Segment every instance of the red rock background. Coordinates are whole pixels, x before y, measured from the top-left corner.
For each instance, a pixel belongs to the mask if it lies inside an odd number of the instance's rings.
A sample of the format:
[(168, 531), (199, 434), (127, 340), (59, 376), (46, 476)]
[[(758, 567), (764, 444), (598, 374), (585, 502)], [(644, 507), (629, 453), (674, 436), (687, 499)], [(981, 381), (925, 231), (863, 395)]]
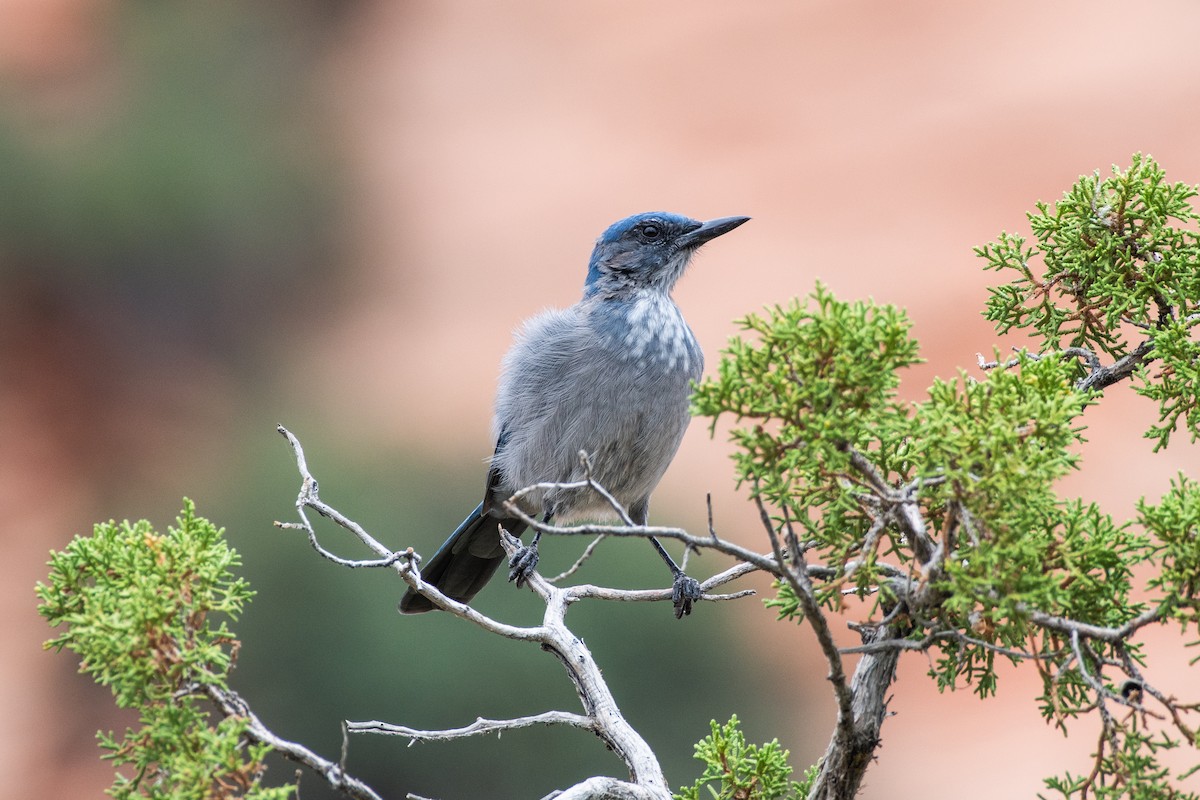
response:
[[(169, 513), (180, 495), (220, 485), (243, 431), (230, 426), (250, 392), (269, 423), (301, 416), (326, 439), (474, 463), (487, 455), (491, 395), (500, 358), (518, 321), (542, 308), (575, 301), (593, 238), (616, 217), (662, 208), (703, 218), (747, 213), (754, 221), (706, 249), (676, 293), (712, 364), (740, 315), (828, 284), (841, 298), (868, 297), (907, 308), (927, 361), (906, 379), (905, 392), (917, 399), (933, 375), (951, 376), (1000, 342), (979, 313), (990, 281), (970, 251), (1003, 230), (1026, 232), (1024, 211), (1060, 196), (1078, 175), (1151, 153), (1175, 180), (1200, 184), (1200, 10), (1193, 2), (1115, 3), (761, 2), (411, 2), (273, 4), (296, 29), (308, 62), (302, 119), (327, 142), (335, 248), (316, 269), (288, 279), (288, 306), (258, 286), (255, 298), (288, 323), (249, 331), (236, 348), (156, 350), (154, 328), (92, 320), (67, 293), (88, 291), (87, 280), (41, 283), (43, 264), (13, 256), (0, 245), (0, 540), (5, 543), (0, 703), (9, 718), (0, 737), (12, 797), (96, 797), (111, 777), (90, 743), (105, 704), (38, 647), (49, 632), (33, 612), (32, 584), (43, 575), (46, 552), (101, 518)], [(864, 798), (1035, 796), (1046, 773), (1084, 770), (1095, 733), (1085, 724), (1066, 742), (1036, 716), (1032, 676), (1014, 675), (986, 705), (964, 692), (938, 696), (917, 656), (905, 659), (879, 757), (868, 777)], [(103, 117), (130, 77), (117, 68), (125, 6), (112, 0), (0, 0), (0, 68), (6, 109), (32, 139)], [(1149, 405), (1118, 386), (1090, 416), (1084, 471), (1062, 487), (1125, 517), (1136, 497), (1160, 495), (1171, 475), (1196, 472), (1197, 449), (1183, 441), (1157, 456), (1139, 434), (1154, 418)], [(754, 516), (731, 486), (727, 444), (696, 425), (658, 494), (656, 508), (701, 525), (704, 492), (712, 491), (723, 533), (756, 543)], [(799, 766), (819, 757), (832, 711), (809, 632), (789, 631), (764, 658), (806, 701), (781, 736)], [(1185, 694), (1196, 685), (1167, 634), (1159, 646), (1163, 687)], [(761, 611), (742, 609), (745, 643), (773, 629)], [(265, 356), (249, 374), (238, 365), (247, 351)], [(182, 363), (188, 384), (159, 379)]]

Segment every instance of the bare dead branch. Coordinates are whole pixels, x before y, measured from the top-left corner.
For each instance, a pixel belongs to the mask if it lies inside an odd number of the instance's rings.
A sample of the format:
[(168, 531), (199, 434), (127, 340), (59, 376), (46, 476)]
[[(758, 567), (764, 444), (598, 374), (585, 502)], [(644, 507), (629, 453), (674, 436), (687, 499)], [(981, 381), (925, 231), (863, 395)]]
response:
[(636, 784), (610, 777), (596, 776), (563, 790), (546, 796), (541, 800), (658, 800), (659, 796)]
[[(439, 732), (423, 731), (376, 721), (346, 724), (346, 731), (357, 733), (381, 733), (419, 738), (452, 738), (536, 724), (565, 724), (593, 731), (624, 763), (630, 772), (630, 783), (603, 779), (604, 787), (593, 778), (566, 790), (561, 796), (581, 798), (599, 796), (587, 793), (606, 787), (614, 796), (666, 800), (671, 796), (660, 766), (651, 748), (624, 718), (587, 646), (565, 626), (565, 615), (570, 603), (583, 597), (602, 596), (611, 599), (660, 599), (661, 592), (651, 592), (644, 598), (639, 593), (596, 587), (555, 587), (535, 572), (526, 583), (547, 605), (541, 626), (521, 627), (504, 624), (446, 596), (420, 579), (416, 555), (409, 549), (394, 554), (358, 524), (319, 499), (316, 481), (308, 468), (299, 440), (280, 425), (278, 429), (291, 445), (303, 483), (296, 504), (301, 523), (281, 524), (281, 528), (303, 530), (316, 551), (335, 563), (346, 567), (388, 566), (441, 609), (497, 635), (535, 643), (558, 658), (576, 690), (586, 715), (555, 711), (510, 721), (480, 720), (468, 727)], [(348, 531), (380, 558), (358, 562), (336, 556), (320, 545), (305, 509), (311, 508)], [(511, 558), (520, 541), (501, 531), (501, 542)], [(736, 570), (729, 570), (709, 582), (713, 587), (746, 573)], [(303, 763), (327, 770), (328, 766), (313, 757)], [(581, 485), (607, 494), (590, 479)], [(277, 738), (263, 727), (262, 735)], [(375, 794), (361, 796), (375, 800)], [(619, 504), (611, 500), (620, 514)]]
[[(355, 535), (361, 543), (385, 561), (393, 556), (393, 552), (369, 534), (358, 524), (319, 499), (317, 482), (308, 469), (303, 449), (298, 439), (289, 431), (281, 425), (277, 425), (277, 431), (287, 439), (292, 448), (302, 480), (302, 485), (296, 503), (297, 511), (302, 521), (301, 526), (309, 535), (310, 543), (324, 556), (328, 558), (327, 552), (316, 543), (316, 536), (312, 526), (305, 512), (305, 508), (310, 508)], [(408, 563), (397, 560), (393, 563), (401, 574), (407, 573)]]
[(1170, 609), (1161, 605), (1146, 611), (1122, 625), (1115, 627), (1098, 626), (1030, 609), (1025, 609), (1032, 623), (1041, 627), (1069, 635), (1077, 634), (1087, 639), (1092, 639), (1112, 644), (1126, 640), (1138, 629), (1157, 622), (1164, 618)]
[[(841, 656), (828, 624), (827, 619), (817, 600), (808, 572), (804, 552), (785, 514), (786, 543), (790, 558), (787, 578), (798, 598), (806, 619), (812, 627), (829, 667), (828, 679), (833, 688), (838, 708), (838, 728), (845, 727), (848, 731), (853, 719), (852, 701)], [(760, 517), (772, 541), (773, 550), (780, 550), (776, 531), (757, 491), (755, 497), (760, 512)]]
[(1091, 372), (1076, 384), (1076, 388), (1082, 391), (1090, 389), (1101, 390), (1130, 376), (1143, 364), (1153, 360), (1152, 352), (1153, 348), (1151, 341), (1145, 340), (1132, 351), (1112, 364), (1106, 367), (1093, 368)]
[(921, 652), (925, 651), (942, 641), (951, 640), (964, 644), (976, 646), (1007, 657), (1023, 660), (1051, 660), (1057, 653), (1042, 654), (1008, 648), (973, 637), (968, 636), (957, 630), (943, 630), (930, 633), (920, 640), (898, 639), (879, 641), (855, 646), (840, 648), (842, 655), (857, 654), (878, 653), (890, 650), (915, 651)]
[(346, 722), (346, 729), (352, 733), (369, 733), (407, 738), (412, 742), (452, 740), (530, 727), (536, 725), (561, 725), (594, 731), (593, 720), (587, 716), (560, 711), (548, 711), (540, 714), (504, 720), (477, 718), (473, 724), (458, 728), (437, 730), (422, 730), (380, 721)]
[(569, 568), (558, 575), (547, 579), (550, 583), (558, 583), (576, 573), (592, 555), (601, 542), (606, 538), (606, 535), (602, 534), (596, 536), (587, 546), (579, 557)]
[[(624, 590), (585, 584), (581, 584), (567, 588), (568, 602), (589, 598), (627, 602), (638, 601), (668, 601), (672, 599), (672, 588), (639, 590)], [(705, 596), (701, 599), (709, 601), (719, 601), (736, 599), (756, 594), (755, 590), (749, 589), (727, 594), (712, 594), (711, 590), (758, 570), (756, 566), (743, 562), (700, 582), (700, 587)]]
[[(1101, 390), (1130, 376), (1143, 364), (1155, 359), (1152, 355), (1153, 346), (1151, 341), (1147, 339), (1140, 343), (1135, 349), (1108, 366), (1102, 365), (1098, 355), (1090, 349), (1079, 347), (1070, 347), (1038, 354), (1026, 353), (1025, 358), (1036, 360), (1053, 355), (1083, 359), (1088, 364), (1089, 373), (1076, 382), (1076, 389), (1083, 391), (1091, 389)], [(1007, 361), (985, 361), (982, 354), (977, 354), (978, 365), (982, 370), (1009, 369), (1020, 363), (1020, 358), (1014, 358)]]
[(322, 777), (332, 789), (357, 800), (382, 800), (381, 796), (360, 780), (346, 773), (344, 766), (344, 750), (341, 764), (324, 758), (302, 745), (282, 738), (270, 731), (250, 709), (247, 703), (235, 692), (209, 684), (202, 687), (204, 692), (223, 716), (243, 719), (247, 722), (246, 735), (251, 740), (268, 746), (290, 760), (307, 767)]
[[(694, 536), (682, 529), (657, 526), (642, 526), (634, 525), (622, 526), (589, 524), (585, 525), (563, 526), (546, 523), (526, 513), (510, 499), (502, 503), (505, 513), (519, 519), (533, 529), (547, 535), (568, 536), (600, 536), (671, 539), (697, 549), (713, 549), (753, 565), (757, 568), (777, 576), (779, 569), (774, 559), (725, 540)], [(587, 486), (586, 482), (572, 483), (549, 483), (537, 485), (542, 489), (561, 489)]]

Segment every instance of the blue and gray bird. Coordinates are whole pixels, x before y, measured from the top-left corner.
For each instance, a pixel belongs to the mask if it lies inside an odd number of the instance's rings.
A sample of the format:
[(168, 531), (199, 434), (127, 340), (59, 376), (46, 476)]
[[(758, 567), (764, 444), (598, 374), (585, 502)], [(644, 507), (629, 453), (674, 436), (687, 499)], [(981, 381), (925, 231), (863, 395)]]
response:
[[(502, 505), (516, 490), (542, 483), (569, 483), (586, 478), (578, 453), (588, 454), (592, 476), (620, 502), (637, 525), (647, 523), (650, 497), (675, 454), (689, 421), (691, 383), (700, 378), (704, 364), (701, 349), (670, 293), (699, 246), (743, 224), (749, 217), (736, 216), (701, 222), (670, 213), (642, 213), (614, 223), (599, 238), (592, 253), (582, 299), (570, 308), (545, 312), (525, 322), (504, 360), (495, 407), (496, 449), (490, 463), (484, 498), (421, 570), (421, 578), (455, 600), (468, 603), (490, 579), (504, 558), (497, 525), (519, 536), (527, 525), (505, 513)], [(558, 522), (614, 519), (612, 506), (591, 490), (551, 489), (525, 495), (520, 506), (527, 514)], [(698, 583), (685, 574), (656, 539), (649, 540), (671, 570), (676, 618), (687, 614), (701, 593)], [(521, 585), (537, 564), (539, 533), (510, 561), (510, 579)], [(419, 613), (435, 608), (430, 601), (410, 588), (399, 604), (402, 613)]]

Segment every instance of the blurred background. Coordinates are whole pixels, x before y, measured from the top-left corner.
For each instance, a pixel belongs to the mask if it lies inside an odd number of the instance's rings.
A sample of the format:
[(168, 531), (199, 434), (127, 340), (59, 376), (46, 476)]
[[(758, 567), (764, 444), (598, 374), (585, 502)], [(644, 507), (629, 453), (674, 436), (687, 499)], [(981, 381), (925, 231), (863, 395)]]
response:
[[(480, 498), (498, 362), (523, 317), (577, 299), (592, 241), (615, 218), (659, 208), (702, 218), (746, 213), (754, 221), (706, 248), (675, 294), (714, 366), (737, 317), (828, 283), (840, 298), (871, 297), (908, 308), (928, 362), (906, 376), (905, 394), (918, 400), (934, 375), (951, 376), (1000, 342), (980, 315), (990, 277), (970, 251), (1005, 229), (1026, 233), (1025, 210), (1059, 197), (1079, 175), (1150, 152), (1176, 181), (1200, 183), (1200, 6), (1185, 0), (1140, 5), (1022, 0), (999, 4), (800, 1), (565, 4), (549, 0), (200, 3), (99, 0), (0, 0), (0, 535), (3, 546), (0, 752), (11, 797), (96, 798), (112, 781), (93, 732), (133, 724), (63, 656), (40, 650), (50, 633), (33, 609), (47, 554), (100, 520), (144, 517), (166, 527), (187, 495), (229, 534), (259, 595), (238, 627), (244, 641), (234, 683), (276, 732), (334, 756), (344, 717), (436, 728), (578, 705), (561, 669), (542, 653), (436, 614), (402, 618), (393, 611), (403, 587), (393, 576), (340, 570), (270, 523), (291, 517), (299, 477), (276, 422), (299, 434), (324, 497), (391, 545), (429, 553)], [(663, 606), (581, 606), (571, 611), (630, 719), (658, 751), (673, 787), (696, 778), (691, 745), (736, 710), (753, 742), (779, 736), (800, 771), (824, 752), (834, 706), (810, 631), (776, 626), (757, 600), (702, 607), (682, 623)], [(1033, 797), (1044, 774), (1085, 770), (1096, 728), (1082, 723), (1068, 741), (1039, 720), (1033, 675), (1009, 674), (995, 700), (935, 692), (916, 656), (906, 657), (864, 798)], [(596, 739), (573, 731), (533, 730), (467, 742), (407, 747), (399, 739), (355, 738), (348, 764), (388, 797), (536, 797), (587, 775), (622, 771)], [(1154, 411), (1122, 385), (1090, 412), (1084, 471), (1062, 487), (1126, 518), (1138, 496), (1158, 497), (1179, 469), (1195, 474), (1198, 451), (1181, 440), (1158, 456), (1141, 437)], [(764, 548), (754, 512), (733, 485), (726, 431), (695, 424), (657, 495), (652, 521), (704, 530), (706, 493), (712, 492), (719, 533)], [(582, 579), (625, 586), (663, 585), (662, 567), (647, 546), (609, 542)], [(1171, 631), (1150, 646), (1160, 688), (1195, 695)], [(521, 623), (538, 617), (534, 598), (498, 583), (479, 597), (482, 609)], [(542, 549), (546, 573), (571, 562), (578, 545), (554, 540)], [(325, 543), (347, 556), (364, 555), (330, 527)], [(329, 794), (311, 774), (300, 783), (308, 800)], [(703, 576), (727, 565), (710, 554), (692, 565)], [(275, 783), (293, 778), (282, 760), (270, 769)]]

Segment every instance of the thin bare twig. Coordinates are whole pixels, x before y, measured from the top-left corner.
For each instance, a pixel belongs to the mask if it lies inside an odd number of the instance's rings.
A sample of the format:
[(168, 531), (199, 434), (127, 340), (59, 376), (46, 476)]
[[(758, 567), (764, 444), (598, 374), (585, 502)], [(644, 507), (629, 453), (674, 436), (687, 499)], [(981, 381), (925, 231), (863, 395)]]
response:
[[(663, 601), (671, 599), (672, 588), (640, 590), (623, 590), (585, 584), (581, 584), (566, 588), (568, 602), (574, 602), (579, 599), (589, 598), (619, 601)], [(732, 600), (756, 594), (755, 590), (749, 589), (727, 594), (712, 594), (711, 590), (758, 570), (756, 566), (743, 562), (700, 582), (700, 586), (705, 600), (712, 601)]]
[(1040, 627), (1067, 634), (1078, 634), (1088, 639), (1092, 639), (1111, 644), (1119, 643), (1129, 638), (1132, 633), (1145, 626), (1159, 621), (1170, 611), (1165, 604), (1144, 612), (1120, 626), (1114, 627), (1099, 626), (1034, 610), (1022, 608), (1028, 615), (1031, 622)]
[(558, 583), (576, 573), (591, 556), (602, 541), (607, 537), (603, 533), (595, 537), (586, 547), (582, 553), (570, 567), (558, 575), (546, 579), (551, 583)]
[[(1154, 359), (1152, 342), (1148, 339), (1139, 344), (1135, 349), (1108, 366), (1102, 365), (1098, 355), (1090, 349), (1079, 347), (1070, 347), (1038, 354), (1026, 352), (1025, 357), (1030, 360), (1036, 360), (1053, 355), (1082, 358), (1088, 365), (1089, 373), (1076, 382), (1076, 389), (1083, 391), (1091, 389), (1101, 390), (1132, 375), (1141, 365)], [(1007, 361), (985, 361), (982, 354), (977, 354), (978, 364), (981, 369), (990, 370), (998, 368), (1009, 369), (1020, 363), (1020, 358), (1014, 358)]]
[(1056, 654), (1041, 654), (1007, 648), (973, 637), (968, 636), (957, 630), (943, 630), (929, 633), (920, 640), (900, 639), (877, 641), (856, 646), (840, 648), (842, 654), (857, 654), (878, 653), (890, 650), (915, 651), (924, 651), (942, 641), (951, 640), (985, 649), (1007, 657), (1024, 660), (1051, 660)]
[(581, 450), (576, 454), (586, 474), (583, 480), (568, 482), (542, 482), (521, 488), (512, 494), (506, 503), (516, 504), (527, 495), (538, 492), (554, 490), (565, 490), (590, 489), (600, 495), (610, 506), (626, 526), (635, 526), (634, 522), (623, 505), (604, 487), (593, 478), (591, 461), (586, 451)]
[[(282, 529), (298, 529), (306, 532), (311, 546), (323, 557), (347, 567), (393, 567), (403, 575), (408, 574), (412, 567), (413, 553), (411, 548), (395, 553), (378, 541), (357, 523), (343, 515), (339, 511), (320, 500), (318, 493), (318, 482), (309, 470), (301, 443), (291, 432), (281, 425), (277, 425), (277, 431), (286, 438), (292, 449), (302, 480), (302, 485), (295, 504), (301, 523), (274, 523)], [(368, 561), (355, 561), (338, 557), (320, 545), (313, 526), (307, 516), (305, 508), (310, 508), (356, 536), (362, 544), (377, 555), (380, 559)]]
[[(682, 529), (657, 526), (645, 526), (586, 525), (562, 526), (546, 523), (526, 513), (510, 499), (501, 504), (505, 513), (517, 518), (533, 529), (549, 535), (569, 536), (588, 535), (603, 535), (621, 537), (673, 539), (696, 549), (710, 548), (751, 564), (768, 573), (778, 575), (779, 568), (775, 561), (769, 557), (727, 541), (695, 536)], [(577, 485), (573, 483), (559, 484), (542, 484), (545, 489), (570, 488)]]
[(469, 725), (458, 728), (435, 730), (422, 730), (380, 721), (346, 722), (346, 729), (352, 733), (369, 733), (407, 738), (412, 743), (423, 741), (444, 741), (494, 733), (498, 735), (505, 731), (530, 727), (536, 725), (561, 725), (594, 731), (595, 721), (587, 716), (561, 711), (549, 711), (540, 714), (503, 720), (479, 718)]
[(847, 453), (852, 467), (866, 479), (867, 484), (900, 525), (902, 531), (907, 537), (919, 563), (929, 570), (937, 550), (928, 534), (926, 525), (917, 505), (917, 494), (924, 481), (917, 479), (902, 489), (898, 489), (888, 482), (871, 461), (862, 453), (851, 447), (847, 446), (843, 448)]
[[(808, 574), (804, 552), (785, 513), (784, 525), (787, 533), (786, 542), (793, 568), (788, 569), (788, 578), (798, 598), (806, 619), (812, 627), (829, 667), (827, 679), (832, 684), (838, 707), (837, 727), (846, 735), (850, 735), (854, 723), (853, 700), (841, 656), (823, 611), (817, 601), (811, 580)], [(773, 548), (778, 548), (777, 535), (759, 496), (756, 491), (756, 501), (760, 510), (760, 517), (772, 538)]]
[(204, 693), (224, 716), (246, 720), (245, 735), (251, 740), (268, 746), (288, 759), (311, 769), (323, 778), (331, 788), (357, 800), (382, 800), (381, 796), (362, 781), (346, 773), (344, 768), (345, 754), (343, 750), (341, 763), (323, 758), (302, 745), (282, 738), (270, 731), (250, 709), (248, 705), (237, 693), (210, 684), (203, 687)]

